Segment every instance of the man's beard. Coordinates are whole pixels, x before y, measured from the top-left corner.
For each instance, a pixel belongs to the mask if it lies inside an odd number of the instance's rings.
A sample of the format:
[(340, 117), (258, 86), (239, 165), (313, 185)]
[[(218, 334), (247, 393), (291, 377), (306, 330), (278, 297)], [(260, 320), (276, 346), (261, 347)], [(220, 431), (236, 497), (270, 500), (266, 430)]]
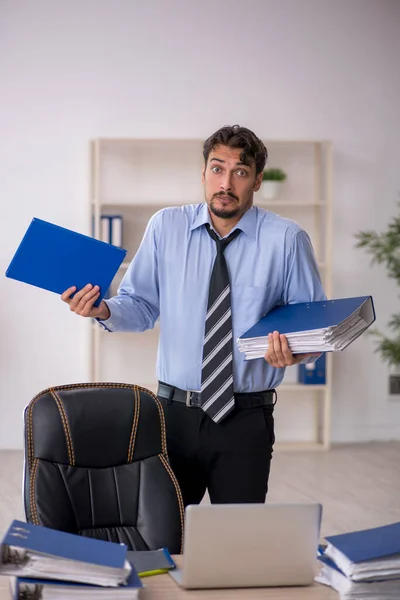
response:
[(238, 206), (231, 208), (217, 208), (214, 203), (214, 199), (218, 199), (218, 197), (222, 195), (231, 197), (233, 200), (238, 201), (235, 195), (229, 193), (225, 194), (218, 193), (220, 194), (215, 194), (211, 200), (209, 207), (212, 213), (217, 217), (225, 219), (229, 219), (238, 215), (240, 211)]
[[(238, 206), (231, 208), (217, 208), (214, 203), (214, 199), (219, 197), (218, 196), (222, 194), (215, 194), (211, 200), (209, 207), (210, 211), (216, 216), (223, 219), (230, 219), (237, 216), (241, 216), (247, 209), (251, 204), (251, 200), (247, 203), (246, 207), (241, 208)], [(238, 201), (237, 197), (230, 194), (223, 194), (229, 196), (233, 198), (234, 200)]]
[(240, 214), (240, 211), (239, 207), (236, 207), (231, 209), (217, 208), (214, 204), (212, 200), (209, 206), (209, 207), (212, 213), (219, 218), (228, 219), (232, 218)]

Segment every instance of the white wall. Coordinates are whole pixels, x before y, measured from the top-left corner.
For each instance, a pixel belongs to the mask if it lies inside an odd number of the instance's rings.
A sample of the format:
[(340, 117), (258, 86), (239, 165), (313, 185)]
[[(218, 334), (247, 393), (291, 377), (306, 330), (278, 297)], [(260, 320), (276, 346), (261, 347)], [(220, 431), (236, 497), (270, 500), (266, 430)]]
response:
[[(165, 137), (205, 137), (224, 124), (240, 123), (254, 129), (262, 138), (331, 138), (334, 144), (334, 296), (374, 294), (379, 327), (384, 328), (389, 316), (398, 309), (398, 292), (381, 267), (370, 268), (367, 254), (354, 249), (354, 232), (366, 228), (383, 228), (396, 209), (396, 195), (400, 187), (399, 113), (400, 81), (398, 66), (400, 3), (395, 0), (223, 0), (217, 1), (159, 0), (72, 0), (38, 0), (28, 3), (15, 0), (1, 0), (0, 5), (0, 197), (2, 212), (2, 239), (0, 249), (0, 270), (4, 273), (25, 228), (34, 215), (88, 233), (88, 139), (100, 136)], [(87, 322), (73, 315), (57, 297), (2, 277), (0, 327), (0, 448), (22, 447), (21, 415), (24, 407), (39, 390), (55, 384), (89, 380)], [(373, 340), (364, 335), (334, 361), (333, 439), (339, 441), (400, 438), (400, 403), (387, 398), (387, 368), (373, 351)]]

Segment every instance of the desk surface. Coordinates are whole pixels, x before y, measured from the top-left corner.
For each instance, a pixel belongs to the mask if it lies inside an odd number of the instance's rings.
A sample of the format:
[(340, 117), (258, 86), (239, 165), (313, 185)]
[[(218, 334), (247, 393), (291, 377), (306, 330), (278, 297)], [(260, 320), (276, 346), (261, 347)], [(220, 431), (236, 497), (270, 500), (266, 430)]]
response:
[[(140, 600), (248, 600), (338, 600), (337, 592), (325, 586), (316, 583), (311, 586), (301, 587), (267, 588), (208, 590), (184, 590), (167, 574), (162, 574), (141, 579), (145, 587), (140, 592)], [(7, 577), (0, 577), (0, 600), (12, 600)], [(174, 559), (179, 566), (181, 557), (173, 556)]]

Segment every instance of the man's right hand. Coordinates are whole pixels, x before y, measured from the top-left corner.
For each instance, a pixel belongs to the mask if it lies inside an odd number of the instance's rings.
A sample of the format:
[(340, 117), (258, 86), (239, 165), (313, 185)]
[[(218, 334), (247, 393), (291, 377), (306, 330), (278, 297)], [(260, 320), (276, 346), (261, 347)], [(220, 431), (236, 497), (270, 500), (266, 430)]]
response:
[(89, 284), (75, 293), (71, 299), (71, 295), (77, 290), (75, 286), (69, 288), (61, 295), (61, 299), (70, 306), (70, 310), (78, 315), (86, 317), (98, 318), (102, 320), (107, 320), (110, 316), (110, 312), (106, 303), (103, 300), (98, 307), (94, 307), (93, 305), (100, 295), (99, 286), (93, 286)]

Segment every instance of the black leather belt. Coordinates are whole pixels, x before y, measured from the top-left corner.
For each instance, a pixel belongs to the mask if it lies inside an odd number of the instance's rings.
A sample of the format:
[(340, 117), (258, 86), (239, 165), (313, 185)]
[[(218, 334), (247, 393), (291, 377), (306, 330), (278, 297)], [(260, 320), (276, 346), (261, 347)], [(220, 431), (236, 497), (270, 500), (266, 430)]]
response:
[[(201, 407), (201, 392), (195, 391), (185, 391), (165, 383), (159, 381), (157, 396), (167, 400), (167, 403), (178, 402), (185, 404), (189, 407)], [(277, 396), (275, 388), (270, 390), (250, 393), (234, 393), (236, 408), (242, 409), (259, 407), (269, 405), (275, 405)]]

